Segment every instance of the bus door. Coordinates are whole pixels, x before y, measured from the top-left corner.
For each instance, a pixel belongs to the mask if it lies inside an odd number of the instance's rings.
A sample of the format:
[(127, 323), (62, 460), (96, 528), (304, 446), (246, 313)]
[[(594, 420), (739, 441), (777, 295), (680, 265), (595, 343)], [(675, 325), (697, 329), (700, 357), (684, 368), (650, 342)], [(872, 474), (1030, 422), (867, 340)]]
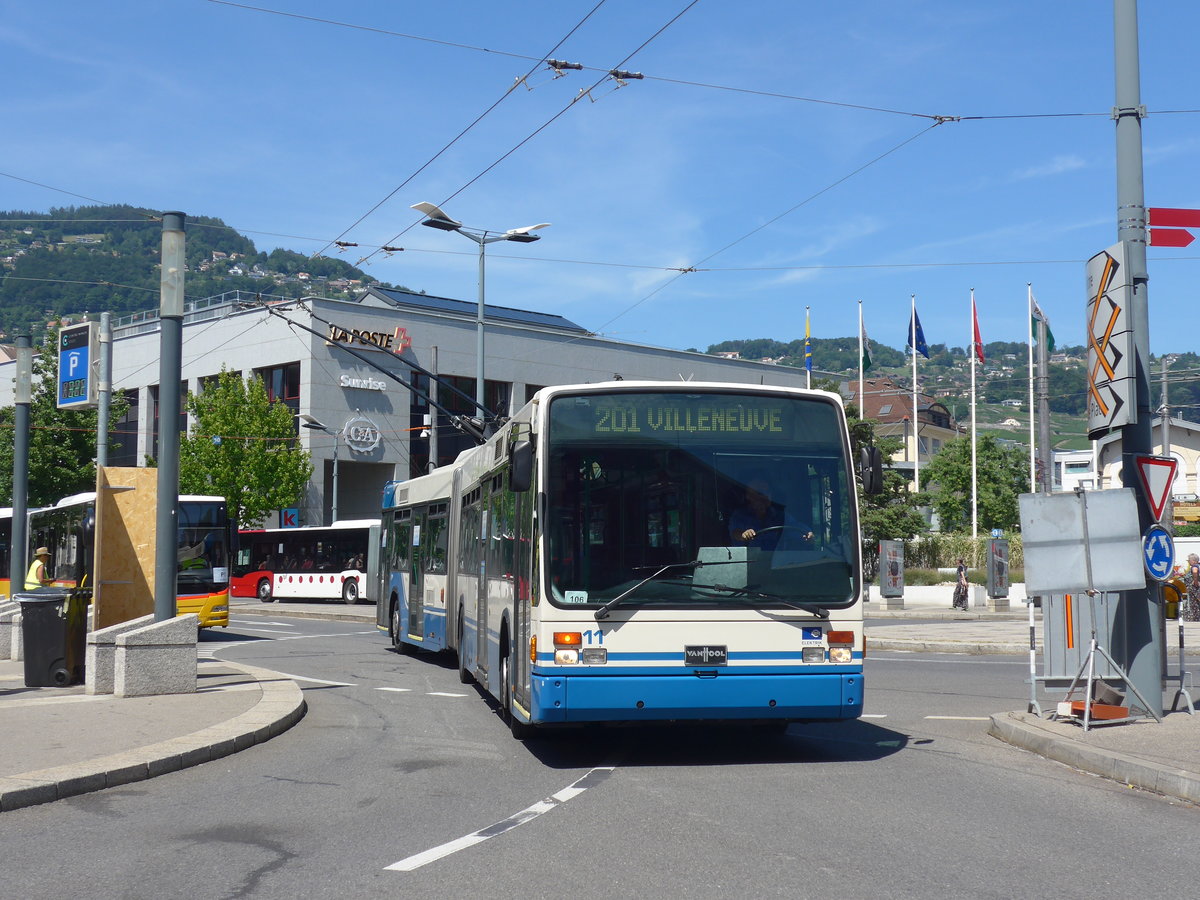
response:
[(448, 502), (431, 504), (424, 513), (424, 524), (421, 542), (424, 554), (424, 574), (421, 593), (417, 597), (421, 601), (415, 608), (410, 606), (410, 634), (424, 635), (426, 608), (438, 609), (444, 606), (444, 593), (447, 583), (449, 544)]
[(515, 700), (526, 709), (530, 709), (529, 685), (530, 681), (530, 667), (529, 650), (533, 576), (532, 551), (533, 544), (532, 499), (529, 493), (517, 493), (511, 495), (515, 503), (514, 515), (513, 564), (512, 590), (514, 599), (513, 610), (513, 644), (512, 651), (513, 695)]
[(414, 530), (410, 574), (410, 581), (407, 599), (407, 617), (406, 634), (423, 638), (424, 616), (424, 584), (426, 567), (430, 549), (428, 527), (428, 512), (426, 508), (413, 509), (412, 525)]
[(480, 515), (481, 513), (479, 566), (476, 590), (476, 630), (475, 667), (482, 675), (485, 684), (488, 667), (487, 649), (489, 630), (488, 607), (488, 579), (493, 576), (494, 560), (494, 552), (492, 546), (497, 535), (494, 519), (495, 510), (494, 503), (490, 495), (490, 482), (485, 478), (481, 485)]

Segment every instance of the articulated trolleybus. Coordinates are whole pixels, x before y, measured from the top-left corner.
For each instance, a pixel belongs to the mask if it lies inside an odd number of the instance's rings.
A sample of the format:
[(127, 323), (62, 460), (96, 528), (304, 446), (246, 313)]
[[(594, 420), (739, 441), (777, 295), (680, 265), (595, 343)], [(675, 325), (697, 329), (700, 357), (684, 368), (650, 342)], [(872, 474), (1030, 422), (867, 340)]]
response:
[[(841, 398), (831, 393), (780, 387), (678, 382), (614, 382), (543, 389), (484, 444), (461, 454), (454, 464), (385, 489), (377, 624), (403, 654), (418, 648), (456, 651), (461, 681), (476, 681), (495, 697), (515, 736), (525, 737), (541, 726), (676, 720), (736, 720), (785, 726), (792, 721), (858, 718), (863, 702), (862, 580), (855, 471)], [(871, 449), (862, 459), (864, 485), (877, 490), (879, 453)]]

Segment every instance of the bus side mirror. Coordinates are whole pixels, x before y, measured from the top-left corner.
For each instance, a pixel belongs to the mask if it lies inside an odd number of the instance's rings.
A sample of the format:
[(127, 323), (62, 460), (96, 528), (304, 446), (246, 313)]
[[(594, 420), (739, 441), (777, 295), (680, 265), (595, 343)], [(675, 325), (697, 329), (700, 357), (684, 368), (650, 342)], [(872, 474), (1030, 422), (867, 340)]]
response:
[(511, 442), (509, 453), (509, 489), (515, 493), (523, 493), (529, 491), (532, 485), (533, 465), (533, 447), (532, 442), (525, 440)]
[(871, 495), (881, 493), (883, 488), (883, 463), (882, 456), (878, 448), (874, 446), (860, 447), (860, 468), (864, 492)]

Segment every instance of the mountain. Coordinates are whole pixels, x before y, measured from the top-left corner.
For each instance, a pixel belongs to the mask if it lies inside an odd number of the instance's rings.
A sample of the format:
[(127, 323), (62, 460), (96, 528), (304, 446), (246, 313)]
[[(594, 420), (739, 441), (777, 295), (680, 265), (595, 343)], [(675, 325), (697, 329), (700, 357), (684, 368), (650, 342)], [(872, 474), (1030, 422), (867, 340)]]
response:
[[(156, 307), (159, 301), (162, 225), (155, 212), (126, 205), (53, 208), (48, 212), (8, 211), (0, 213), (0, 340), (10, 341), (15, 334), (25, 332), (40, 336), (49, 322), (105, 311), (120, 315)], [(292, 297), (315, 294), (328, 297), (351, 296), (369, 282), (392, 288), (340, 259), (312, 258), (286, 249), (259, 253), (253, 242), (217, 218), (198, 216), (187, 219), (185, 292), (189, 301), (236, 290)]]

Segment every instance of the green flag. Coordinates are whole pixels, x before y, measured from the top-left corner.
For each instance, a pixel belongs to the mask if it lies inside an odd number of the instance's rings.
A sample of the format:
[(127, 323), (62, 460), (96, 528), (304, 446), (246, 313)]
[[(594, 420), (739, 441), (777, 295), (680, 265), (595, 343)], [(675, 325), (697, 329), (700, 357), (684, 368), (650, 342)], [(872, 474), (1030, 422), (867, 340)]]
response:
[(1038, 304), (1035, 298), (1030, 293), (1031, 305), (1031, 313), (1033, 324), (1033, 333), (1036, 341), (1037, 331), (1037, 322), (1045, 323), (1047, 351), (1052, 353), (1055, 348), (1055, 342), (1048, 319)]

